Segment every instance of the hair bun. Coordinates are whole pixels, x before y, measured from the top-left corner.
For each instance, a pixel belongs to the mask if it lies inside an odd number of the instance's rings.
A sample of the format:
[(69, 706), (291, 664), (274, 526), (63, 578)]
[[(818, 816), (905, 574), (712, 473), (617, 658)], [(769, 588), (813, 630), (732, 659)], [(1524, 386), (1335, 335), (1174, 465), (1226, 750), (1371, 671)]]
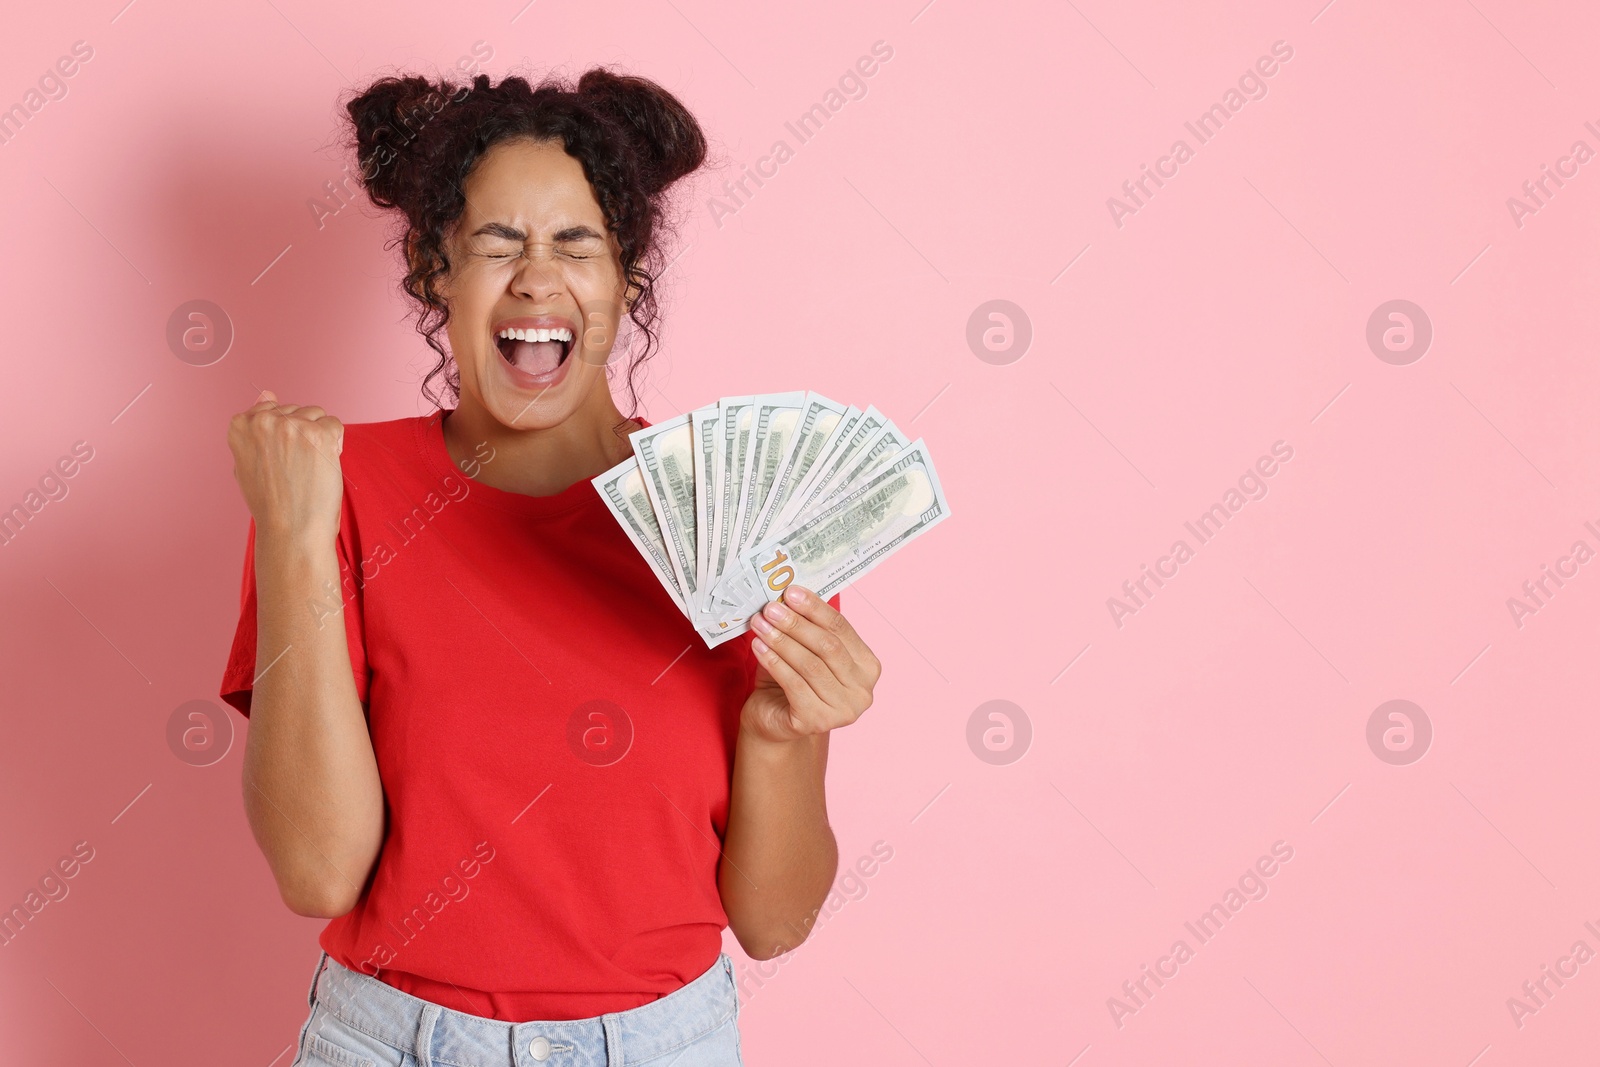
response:
[[(380, 78), (345, 105), (351, 121), (362, 183), (374, 204), (408, 211), (423, 183), (428, 159), (432, 156), (426, 135), (430, 120), (450, 102), (463, 97), (467, 89), (454, 90), (444, 82), (436, 85), (425, 77), (415, 76)], [(488, 79), (480, 74), (479, 79), (486, 84)]]
[(617, 74), (597, 66), (585, 72), (578, 82), (577, 93), (587, 107), (613, 121), (638, 149), (645, 182), (652, 193), (659, 192), (700, 166), (706, 158), (707, 146), (699, 125), (685, 107), (671, 94), (653, 81), (641, 77)]

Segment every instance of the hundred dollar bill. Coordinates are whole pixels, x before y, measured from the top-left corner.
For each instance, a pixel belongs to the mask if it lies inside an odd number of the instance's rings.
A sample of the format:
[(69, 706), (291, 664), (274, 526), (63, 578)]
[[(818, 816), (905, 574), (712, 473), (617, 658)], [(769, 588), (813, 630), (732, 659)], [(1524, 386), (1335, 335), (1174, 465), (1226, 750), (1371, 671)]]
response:
[[(780, 505), (822, 453), (847, 410), (860, 414), (859, 409), (849, 408), (809, 390), (801, 394), (802, 402), (796, 410), (782, 403), (796, 394), (778, 394), (754, 397), (749, 457), (745, 485), (772, 481), (744, 542), (753, 542), (768, 533)], [(708, 567), (702, 578), (694, 619), (703, 636), (720, 635), (717, 643), (745, 631), (734, 627), (745, 619), (731, 603), (714, 598), (710, 587), (724, 576)], [(754, 497), (743, 500), (746, 507), (754, 507)], [(765, 416), (767, 433), (760, 433)], [(697, 479), (697, 488), (705, 483)]]
[(813, 392), (809, 392), (799, 416), (798, 427), (783, 455), (778, 461), (775, 475), (766, 500), (754, 520), (749, 537), (750, 543), (760, 543), (770, 532), (777, 533), (774, 523), (782, 507), (814, 462), (818, 459), (834, 428), (838, 425), (846, 410), (845, 406)]
[(819, 488), (817, 500), (826, 500), (862, 480), (887, 458), (896, 454), (908, 445), (908, 440), (892, 422), (880, 428), (854, 456), (844, 462), (839, 469)]
[(727, 641), (749, 632), (750, 628), (745, 613), (736, 613), (721, 621), (708, 620), (695, 628), (697, 632), (707, 646), (713, 648)]
[[(801, 509), (789, 508), (783, 520), (765, 540), (771, 540), (781, 532), (795, 529), (845, 496), (889, 456), (907, 445), (893, 423), (885, 420), (886, 424), (869, 433), (864, 443), (857, 439), (853, 448), (836, 456), (832, 471), (813, 486), (811, 499)], [(737, 563), (737, 552), (734, 559), (714, 581), (714, 587), (706, 592), (707, 604), (715, 608), (712, 618), (726, 620), (736, 611), (747, 612), (759, 599), (748, 571)], [(747, 548), (759, 542), (752, 540)]]
[(690, 412), (691, 435), (693, 443), (694, 475), (694, 493), (696, 517), (696, 592), (709, 580), (708, 563), (714, 530), (714, 506), (717, 496), (719, 469), (716, 461), (720, 453), (717, 446), (719, 442), (720, 410), (718, 405), (712, 404)]
[(781, 594), (790, 583), (798, 583), (825, 599), (949, 516), (949, 506), (923, 440), (919, 438), (889, 458), (826, 507), (814, 513), (798, 527), (742, 553), (736, 563), (757, 595), (745, 607), (745, 626), (751, 613)]
[(777, 528), (783, 528), (793, 525), (798, 516), (821, 498), (820, 489), (839, 468), (850, 461), (880, 429), (892, 423), (874, 406), (870, 405), (854, 423), (846, 433), (837, 438), (833, 447), (809, 472), (784, 506), (777, 520)]
[[(708, 583), (720, 576), (729, 557), (733, 530), (732, 516), (750, 434), (754, 395), (723, 397), (719, 402), (718, 453), (716, 460), (720, 481), (714, 488), (716, 496), (712, 506), (714, 523), (707, 564)], [(697, 611), (705, 604), (703, 599), (696, 605)]]
[(778, 521), (793, 510), (791, 506), (815, 481), (824, 467), (832, 461), (839, 451), (851, 438), (855, 427), (865, 414), (860, 408), (852, 405), (847, 407), (828, 433), (818, 449), (816, 457), (809, 464), (789, 492), (788, 497), (779, 507)]
[(696, 592), (698, 571), (695, 564), (696, 520), (693, 443), (688, 413), (636, 430), (629, 435), (649, 499), (658, 521), (674, 576), (686, 602), (692, 601)]
[(800, 418), (808, 393), (803, 391), (758, 395), (753, 406), (753, 422), (749, 444), (751, 456), (746, 463), (730, 548), (730, 558), (748, 545), (753, 522), (765, 501), (777, 474), (778, 462), (798, 428)]
[(679, 609), (685, 610), (686, 601), (674, 578), (666, 546), (653, 511), (636, 456), (630, 457), (591, 480), (596, 490), (628, 537)]
[[(897, 426), (885, 420), (885, 424), (867, 436), (866, 441), (840, 459), (836, 468), (814, 488), (811, 500), (801, 511), (791, 515), (778, 530), (791, 530), (847, 494), (886, 461), (907, 446)], [(756, 593), (746, 569), (731, 564), (718, 579), (709, 602), (719, 612), (713, 616), (723, 622), (732, 617), (729, 611), (748, 611)], [(758, 544), (758, 537), (752, 537), (749, 544)]]
[[(801, 524), (808, 516), (831, 505), (834, 499), (849, 492), (852, 487), (866, 478), (882, 463), (905, 447), (908, 442), (895, 425), (885, 419), (885, 424), (869, 435), (864, 442), (850, 452), (841, 455), (833, 472), (817, 483), (813, 490), (813, 498), (800, 510), (792, 513), (778, 529), (789, 529)], [(724, 606), (747, 605), (753, 594), (748, 573), (741, 568), (730, 566), (717, 582), (714, 603)], [(752, 536), (750, 544), (758, 543), (762, 538)]]
[(778, 531), (796, 526), (801, 517), (822, 502), (811, 494), (811, 488), (820, 482), (820, 477), (852, 439), (854, 428), (868, 414), (851, 405), (844, 413), (828, 435), (820, 450), (820, 454), (801, 475), (795, 487), (788, 492), (788, 497), (777, 505), (777, 512), (768, 523), (765, 537), (770, 537)]

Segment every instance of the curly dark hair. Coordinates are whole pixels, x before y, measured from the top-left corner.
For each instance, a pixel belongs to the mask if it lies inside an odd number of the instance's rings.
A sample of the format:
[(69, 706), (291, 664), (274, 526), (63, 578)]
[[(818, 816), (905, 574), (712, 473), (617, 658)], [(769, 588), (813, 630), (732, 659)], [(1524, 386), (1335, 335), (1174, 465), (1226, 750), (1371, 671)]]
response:
[(639, 400), (634, 376), (656, 348), (659, 308), (653, 287), (663, 268), (660, 235), (671, 229), (664, 193), (668, 187), (703, 164), (708, 149), (700, 126), (679, 100), (653, 81), (596, 67), (582, 74), (575, 88), (554, 74), (532, 87), (523, 76), (507, 76), (496, 86), (481, 72), (466, 86), (416, 75), (380, 78), (347, 102), (349, 143), (360, 163), (360, 180), (374, 205), (403, 214), (404, 229), (388, 247), (403, 246), (407, 268), (401, 287), (418, 304), (417, 329), (440, 358), (424, 380), (423, 392), (437, 407), (445, 407), (429, 386), (443, 372), (450, 400), (460, 402), (459, 371), (437, 335), (449, 320), (449, 307), (434, 285), (451, 270), (444, 239), (465, 208), (463, 187), (476, 162), (495, 144), (514, 139), (560, 141), (566, 153), (580, 163), (608, 226), (620, 244), (620, 263), (630, 302), (628, 314), (647, 339), (642, 352), (630, 363), (627, 382), (635, 411)]

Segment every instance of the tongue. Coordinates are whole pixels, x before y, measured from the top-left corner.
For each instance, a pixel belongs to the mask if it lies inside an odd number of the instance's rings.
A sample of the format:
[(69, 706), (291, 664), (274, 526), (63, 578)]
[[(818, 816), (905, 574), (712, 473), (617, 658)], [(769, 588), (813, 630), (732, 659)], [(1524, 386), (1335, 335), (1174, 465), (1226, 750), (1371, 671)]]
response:
[(554, 341), (539, 342), (515, 341), (510, 344), (508, 354), (509, 360), (519, 369), (531, 374), (542, 374), (554, 370), (561, 362), (562, 343)]

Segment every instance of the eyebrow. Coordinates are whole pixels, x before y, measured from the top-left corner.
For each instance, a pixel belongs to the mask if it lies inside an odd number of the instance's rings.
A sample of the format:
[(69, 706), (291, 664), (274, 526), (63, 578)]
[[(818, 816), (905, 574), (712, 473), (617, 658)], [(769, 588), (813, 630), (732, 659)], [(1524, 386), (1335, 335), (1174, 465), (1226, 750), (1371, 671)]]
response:
[[(527, 234), (518, 228), (506, 223), (495, 221), (484, 224), (472, 236), (486, 235), (522, 242), (527, 241)], [(554, 235), (555, 242), (571, 241), (588, 238), (603, 238), (603, 235), (586, 225), (579, 224), (565, 227)]]

